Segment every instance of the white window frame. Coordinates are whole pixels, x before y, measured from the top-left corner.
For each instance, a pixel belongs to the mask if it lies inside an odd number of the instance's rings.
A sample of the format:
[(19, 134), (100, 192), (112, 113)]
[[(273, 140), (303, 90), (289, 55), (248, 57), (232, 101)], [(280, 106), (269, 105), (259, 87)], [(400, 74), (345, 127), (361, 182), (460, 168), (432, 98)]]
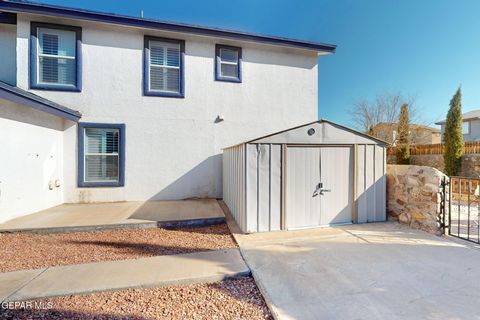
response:
[[(118, 152), (108, 153), (104, 152), (98, 153), (88, 153), (87, 143), (88, 139), (87, 138), (86, 131), (89, 129), (104, 130), (105, 134), (109, 130), (113, 131), (117, 131), (118, 137), (118, 141), (117, 150), (120, 150), (120, 129), (114, 128), (97, 128), (92, 127), (88, 128), (84, 128), (84, 147), (83, 145), (84, 150), (84, 181), (88, 183), (116, 182), (118, 182), (120, 178), (120, 153)], [(86, 172), (87, 164), (87, 156), (103, 156), (107, 157), (112, 156), (117, 156), (117, 162), (118, 174), (116, 180), (87, 180)], [(106, 145), (106, 135), (102, 135), (102, 150), (105, 142)], [(104, 170), (108, 169), (105, 166)]]
[[(185, 42), (184, 40), (147, 36), (144, 36), (144, 41), (144, 96), (153, 96), (177, 98), (184, 98), (185, 93), (184, 82), (184, 78), (185, 68), (184, 64)], [(166, 90), (152, 89), (151, 84), (151, 71), (152, 67), (162, 69), (173, 69), (178, 70), (179, 78), (179, 86), (178, 91)], [(173, 66), (154, 64), (151, 63), (151, 43), (156, 43), (168, 44), (165, 48), (169, 47), (179, 49), (179, 66)]]
[[(37, 33), (36, 50), (37, 54), (36, 61), (36, 73), (37, 77), (36, 80), (37, 84), (43, 85), (65, 87), (76, 87), (76, 84), (68, 84), (45, 82), (40, 81), (40, 59), (41, 57), (61, 59), (71, 60), (75, 60), (75, 72), (78, 72), (76, 62), (77, 57), (76, 56), (76, 42), (77, 40), (75, 31), (57, 29), (44, 27), (37, 27)], [(74, 56), (58, 55), (45, 54), (41, 53), (40, 46), (40, 42), (41, 34), (48, 33), (43, 31), (47, 30), (51, 31), (51, 34), (55, 34), (59, 31), (64, 31), (73, 33), (74, 37), (74, 49), (73, 47)]]
[[(126, 128), (125, 124), (115, 124), (79, 122), (78, 127), (78, 150), (77, 154), (78, 164), (77, 182), (79, 187), (123, 187), (125, 184), (125, 160)], [(118, 166), (118, 175), (116, 180), (106, 180), (102, 179), (96, 180), (86, 180), (87, 163), (86, 158), (90, 155), (117, 156)], [(99, 152), (89, 153), (87, 147), (86, 129), (90, 128), (95, 129), (113, 129), (118, 130), (118, 151), (110, 153)]]
[[(470, 133), (470, 121), (463, 121), (462, 124), (462, 135), (469, 135)], [(465, 129), (467, 130), (464, 130)]]
[[(215, 80), (218, 81), (234, 82), (238, 83), (242, 83), (242, 69), (241, 65), (242, 57), (242, 47), (236, 47), (228, 45), (216, 44), (215, 57)], [(222, 50), (227, 50), (236, 52), (237, 58), (235, 62), (222, 60), (221, 56)], [(235, 66), (237, 71), (237, 76), (222, 75), (222, 65), (228, 65)]]
[[(219, 73), (220, 71), (220, 76), (224, 78), (228, 78), (237, 79), (238, 77), (238, 73), (237, 76), (230, 76), (222, 74), (222, 71), (221, 66), (224, 65), (231, 65), (236, 66), (237, 74), (239, 71), (238, 72), (239, 58), (239, 54), (238, 50), (236, 50), (225, 48), (220, 48), (219, 53), (219, 62), (220, 66)], [(235, 62), (227, 61), (223, 61), (222, 58), (222, 50), (226, 50), (235, 52), (237, 56)]]

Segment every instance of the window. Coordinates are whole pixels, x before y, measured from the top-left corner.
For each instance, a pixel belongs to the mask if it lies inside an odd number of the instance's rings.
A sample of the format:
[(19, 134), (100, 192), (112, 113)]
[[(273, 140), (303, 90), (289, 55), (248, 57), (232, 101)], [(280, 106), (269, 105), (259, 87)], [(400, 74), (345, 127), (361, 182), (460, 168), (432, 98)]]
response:
[(145, 49), (144, 65), (144, 94), (148, 95), (184, 98), (184, 72), (183, 68), (184, 60), (184, 41), (152, 37), (146, 36), (144, 45)]
[(470, 122), (468, 121), (464, 121), (466, 122), (462, 122), (462, 134), (469, 134), (470, 130)]
[(76, 91), (81, 91), (81, 83), (80, 79), (81, 71), (80, 42), (81, 44), (81, 28), (41, 23), (32, 22), (31, 27), (30, 84), (31, 88), (36, 89)]
[(79, 123), (78, 141), (79, 139), (78, 166), (79, 172), (78, 177), (79, 187), (112, 186), (124, 186), (124, 166), (125, 124), (109, 124)]
[(241, 69), (242, 49), (238, 47), (227, 46), (223, 45), (216, 45), (216, 52), (215, 75), (215, 80), (220, 81), (237, 82), (241, 82)]

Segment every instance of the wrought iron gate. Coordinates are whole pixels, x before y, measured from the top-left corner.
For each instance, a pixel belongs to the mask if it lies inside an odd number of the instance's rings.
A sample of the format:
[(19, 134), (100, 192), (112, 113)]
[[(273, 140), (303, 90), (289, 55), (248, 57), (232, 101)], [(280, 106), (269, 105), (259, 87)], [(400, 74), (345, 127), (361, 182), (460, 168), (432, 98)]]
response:
[(442, 188), (440, 204), (439, 226), (443, 229), (446, 234), (469, 241), (480, 244), (480, 179), (465, 177), (454, 177), (446, 178), (442, 179)]

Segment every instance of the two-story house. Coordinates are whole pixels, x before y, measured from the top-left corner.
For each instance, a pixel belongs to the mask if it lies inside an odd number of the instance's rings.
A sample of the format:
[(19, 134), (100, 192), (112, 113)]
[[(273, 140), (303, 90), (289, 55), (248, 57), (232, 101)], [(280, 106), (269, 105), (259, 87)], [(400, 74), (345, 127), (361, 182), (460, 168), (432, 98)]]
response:
[[(409, 124), (409, 137), (411, 145), (415, 145), (436, 144), (441, 142), (441, 133), (439, 129), (423, 125), (417, 124)], [(388, 142), (395, 146), (397, 141), (398, 137), (397, 123), (381, 122), (383, 123), (379, 123), (372, 128), (369, 133), (378, 138)]]
[(334, 53), (336, 46), (234, 31), (17, 1), (0, 1), (0, 217), (1, 221), (64, 203), (176, 199), (199, 197), (222, 197), (222, 148), (252, 138), (317, 119), (318, 56)]
[[(462, 132), (464, 141), (480, 141), (480, 110), (473, 110), (462, 114)], [(436, 124), (441, 126), (441, 130), (442, 142), (445, 129), (446, 119), (443, 120), (436, 123)]]

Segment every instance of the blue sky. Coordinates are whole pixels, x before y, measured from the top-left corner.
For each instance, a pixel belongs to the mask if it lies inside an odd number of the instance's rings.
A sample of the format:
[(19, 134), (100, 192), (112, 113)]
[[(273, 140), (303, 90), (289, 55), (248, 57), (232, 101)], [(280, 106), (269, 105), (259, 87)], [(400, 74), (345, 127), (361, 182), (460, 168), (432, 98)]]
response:
[(38, 2), (138, 16), (142, 8), (146, 17), (218, 27), (337, 44), (337, 54), (319, 58), (319, 116), (348, 125), (352, 124), (350, 112), (353, 104), (358, 100), (369, 99), (386, 92), (400, 92), (407, 96), (414, 96), (421, 121), (427, 125), (445, 117), (450, 99), (459, 85), (463, 86), (463, 112), (480, 108), (480, 20), (478, 14), (480, 10), (480, 1), (472, 0), (455, 1), (451, 0), (306, 0), (302, 1), (272, 0), (239, 0), (225, 1), (215, 0), (137, 1), (91, 0), (43, 0)]

